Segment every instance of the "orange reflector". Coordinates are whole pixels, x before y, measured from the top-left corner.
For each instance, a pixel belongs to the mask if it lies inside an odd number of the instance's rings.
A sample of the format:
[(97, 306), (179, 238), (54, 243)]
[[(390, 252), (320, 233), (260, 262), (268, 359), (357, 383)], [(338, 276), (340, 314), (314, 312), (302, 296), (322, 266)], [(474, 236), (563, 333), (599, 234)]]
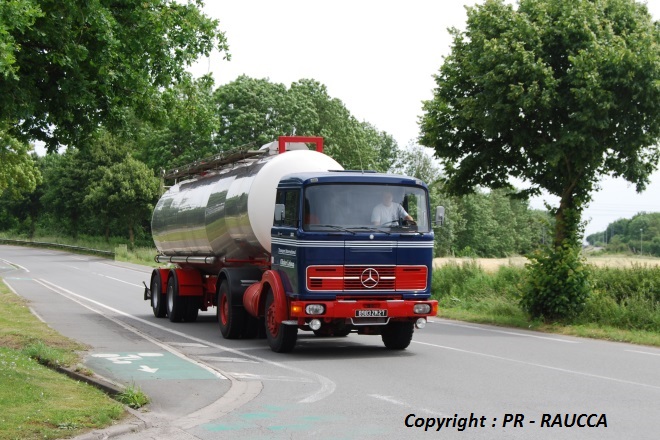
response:
[(302, 306), (298, 305), (292, 305), (291, 308), (291, 315), (296, 315), (301, 314), (303, 310)]

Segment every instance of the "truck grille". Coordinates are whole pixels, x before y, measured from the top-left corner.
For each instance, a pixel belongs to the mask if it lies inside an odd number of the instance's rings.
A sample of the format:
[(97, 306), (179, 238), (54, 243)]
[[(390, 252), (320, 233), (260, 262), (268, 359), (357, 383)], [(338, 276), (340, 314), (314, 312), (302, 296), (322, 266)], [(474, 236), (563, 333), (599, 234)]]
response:
[(427, 280), (428, 268), (424, 266), (369, 266), (357, 265), (355, 266), (308, 266), (307, 271), (307, 289), (311, 291), (356, 292), (385, 291), (418, 291), (427, 289)]

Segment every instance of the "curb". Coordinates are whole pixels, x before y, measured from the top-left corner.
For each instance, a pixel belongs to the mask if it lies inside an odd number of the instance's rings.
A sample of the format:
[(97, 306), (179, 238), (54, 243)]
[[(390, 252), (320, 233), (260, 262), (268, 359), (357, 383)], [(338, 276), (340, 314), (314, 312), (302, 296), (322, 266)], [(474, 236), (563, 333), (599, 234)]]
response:
[(138, 412), (130, 408), (126, 407), (126, 408), (131, 415), (131, 419), (122, 423), (105, 428), (96, 430), (74, 437), (73, 440), (102, 440), (139, 432), (151, 427), (150, 423), (143, 419)]
[[(139, 432), (152, 426), (144, 419), (139, 412), (125, 405), (124, 406), (131, 416), (128, 420), (122, 421), (118, 424), (88, 432), (75, 437), (74, 440), (101, 440)], [(55, 370), (77, 381), (84, 382), (101, 390), (112, 397), (113, 397), (123, 392), (123, 386), (101, 376), (95, 373), (91, 377), (68, 368), (62, 367), (56, 367)]]
[(113, 397), (123, 392), (123, 386), (113, 382), (94, 373), (92, 377), (78, 372), (69, 368), (58, 366), (55, 370), (75, 380), (87, 383), (103, 391), (107, 394)]

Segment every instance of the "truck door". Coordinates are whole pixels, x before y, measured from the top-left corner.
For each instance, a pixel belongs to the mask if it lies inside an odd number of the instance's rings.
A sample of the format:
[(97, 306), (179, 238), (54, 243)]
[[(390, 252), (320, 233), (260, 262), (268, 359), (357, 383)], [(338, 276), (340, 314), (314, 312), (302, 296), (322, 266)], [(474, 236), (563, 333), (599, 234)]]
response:
[(287, 294), (295, 294), (299, 292), (297, 270), (298, 272), (298, 259), (297, 232), (300, 221), (300, 189), (278, 189), (276, 196), (276, 214), (280, 212), (280, 218), (275, 218), (271, 234), (271, 249), (273, 260), (272, 269), (278, 271)]

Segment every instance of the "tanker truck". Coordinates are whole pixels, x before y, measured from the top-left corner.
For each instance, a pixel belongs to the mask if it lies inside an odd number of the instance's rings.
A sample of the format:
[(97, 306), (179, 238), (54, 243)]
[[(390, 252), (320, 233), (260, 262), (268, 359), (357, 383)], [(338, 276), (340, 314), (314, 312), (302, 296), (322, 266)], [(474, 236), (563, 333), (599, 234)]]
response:
[[(158, 253), (155, 260), (168, 266), (155, 269), (144, 293), (156, 317), (176, 322), (196, 320), (199, 312), (214, 307), (222, 336), (227, 339), (265, 337), (274, 352), (293, 351), (299, 331), (311, 331), (318, 336), (346, 336), (350, 333), (380, 335), (386, 348), (400, 350), (409, 347), (415, 328), (424, 328), (427, 317), (437, 315), (437, 301), (430, 299), (433, 248), (434, 244), (427, 186), (421, 181), (411, 177), (362, 171), (346, 171), (333, 159), (323, 153), (323, 138), (284, 136), (258, 150), (233, 153), (171, 171), (167, 177), (181, 180), (165, 192), (153, 210), (152, 233)], [(442, 208), (438, 206), (435, 221), (441, 221)]]

